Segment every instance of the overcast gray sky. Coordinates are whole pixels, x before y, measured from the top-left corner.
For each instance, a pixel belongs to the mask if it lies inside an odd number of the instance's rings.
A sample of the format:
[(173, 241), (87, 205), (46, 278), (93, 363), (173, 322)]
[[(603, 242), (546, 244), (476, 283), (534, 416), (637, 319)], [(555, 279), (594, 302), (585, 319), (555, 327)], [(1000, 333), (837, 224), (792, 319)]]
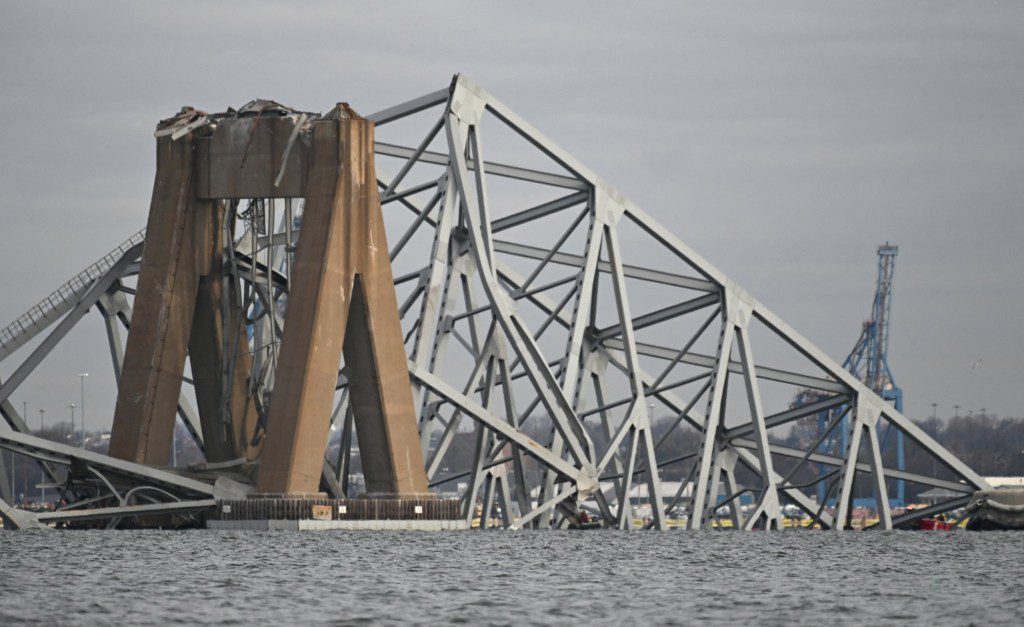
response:
[[(261, 96), (319, 112), (344, 99), (364, 113), (446, 86), (454, 72), (465, 72), (644, 208), (835, 358), (845, 357), (870, 310), (877, 243), (899, 243), (891, 362), (911, 416), (952, 413), (952, 405), (1006, 415), (1024, 415), (1024, 251), (1024, 2), (947, 2), (663, 3), (525, 2), (484, 4), (251, 2), (102, 3), (0, 2), (0, 324), (5, 324), (145, 224), (154, 168), (152, 128), (185, 103), (216, 111)], [(113, 403), (101, 325), (96, 317), (76, 332), (65, 349), (13, 401), (60, 416), (78, 395), (77, 371), (90, 370), (90, 421), (109, 422)]]

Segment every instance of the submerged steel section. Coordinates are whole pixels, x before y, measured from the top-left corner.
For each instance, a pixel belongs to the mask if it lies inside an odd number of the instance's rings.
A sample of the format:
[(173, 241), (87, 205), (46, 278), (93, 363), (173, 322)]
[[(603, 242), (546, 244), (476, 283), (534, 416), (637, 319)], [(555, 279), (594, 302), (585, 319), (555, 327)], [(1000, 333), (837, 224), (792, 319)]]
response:
[(311, 124), (311, 162), (301, 237), (291, 278), (290, 304), (285, 326), (258, 485), (261, 493), (305, 494), (318, 492), (340, 359), (343, 350), (368, 493), (421, 494), (428, 492), (405, 356), (392, 275), (376, 183), (373, 156), (373, 122), (355, 116), (347, 106), (339, 106), (328, 118)]

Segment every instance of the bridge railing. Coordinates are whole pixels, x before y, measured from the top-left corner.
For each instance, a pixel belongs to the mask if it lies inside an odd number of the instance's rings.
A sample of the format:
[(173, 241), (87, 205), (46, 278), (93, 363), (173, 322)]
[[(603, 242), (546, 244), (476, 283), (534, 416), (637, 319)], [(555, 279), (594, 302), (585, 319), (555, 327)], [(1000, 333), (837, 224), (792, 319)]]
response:
[(50, 294), (0, 331), (0, 359), (4, 358), (29, 341), (48, 326), (72, 309), (96, 279), (101, 276), (123, 257), (128, 250), (145, 239), (145, 229), (141, 229), (117, 247), (60, 286)]

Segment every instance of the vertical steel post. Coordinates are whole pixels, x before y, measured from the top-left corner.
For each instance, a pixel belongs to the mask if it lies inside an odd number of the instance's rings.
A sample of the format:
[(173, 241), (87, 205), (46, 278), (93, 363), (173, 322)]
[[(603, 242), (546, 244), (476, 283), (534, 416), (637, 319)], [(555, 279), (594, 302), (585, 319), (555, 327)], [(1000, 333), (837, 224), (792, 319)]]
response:
[(85, 378), (89, 376), (87, 372), (78, 373), (80, 380), (80, 414), (82, 438), (82, 448), (85, 448), (86, 430), (85, 392)]

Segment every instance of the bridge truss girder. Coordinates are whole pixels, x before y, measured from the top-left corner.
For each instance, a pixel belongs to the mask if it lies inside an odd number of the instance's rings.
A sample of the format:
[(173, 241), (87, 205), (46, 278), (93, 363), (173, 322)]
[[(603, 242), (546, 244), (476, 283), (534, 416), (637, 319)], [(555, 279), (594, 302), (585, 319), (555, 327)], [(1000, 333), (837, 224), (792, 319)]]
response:
[[(378, 125), (377, 172), (386, 222), (398, 213), (412, 215), (411, 222), (388, 235), (428, 478), (433, 488), (466, 479), (463, 513), (471, 520), (479, 509), (483, 528), (500, 509), (497, 525), (511, 528), (577, 525), (586, 511), (599, 514), (605, 527), (633, 527), (632, 493), (642, 483), (652, 507), (647, 527), (666, 528), (668, 515), (681, 506), (689, 511), (689, 529), (709, 527), (728, 503), (733, 524), (747, 529), (780, 527), (783, 504), (794, 503), (823, 527), (846, 528), (856, 477), (870, 479), (883, 528), (914, 522), (916, 513), (892, 518), (885, 479), (902, 479), (953, 490), (959, 494), (926, 514), (957, 508), (986, 481), (647, 214), (471, 80), (457, 75), (449, 87), (367, 117)], [(253, 386), (258, 398), (272, 393), (275, 359), (296, 231), (290, 200), (282, 220), (269, 219), (262, 234), (252, 225), (236, 240), (229, 272), (244, 285), (252, 336)], [(781, 445), (771, 437), (793, 423), (842, 404), (849, 407), (850, 446), (843, 456), (824, 456), (812, 445), (801, 449)], [(115, 368), (121, 353), (118, 325), (131, 319), (120, 281), (138, 269), (136, 252), (107, 277), (76, 308), (96, 306), (105, 315)], [(342, 433), (339, 455), (324, 460), (324, 486), (338, 497), (348, 493), (354, 439), (345, 372), (341, 369), (331, 426)], [(877, 435), (880, 423), (898, 430), (943, 466), (944, 477), (904, 471), (886, 464)], [(522, 141), (547, 167), (522, 167), (485, 159), (488, 134), (495, 128)], [(787, 385), (821, 391), (825, 398), (807, 406), (769, 411), (764, 385)], [(816, 480), (838, 490), (839, 508), (832, 515), (805, 492), (812, 486), (793, 479), (799, 466), (831, 467)], [(762, 337), (794, 351), (799, 366), (775, 367), (758, 360)], [(446, 469), (444, 461), (467, 428), (475, 433), (470, 466)], [(696, 451), (670, 450), (671, 433), (687, 427), (700, 435)], [(14, 432), (26, 429), (6, 400), (27, 374), (0, 389), (5, 418)], [(675, 463), (688, 470), (674, 495), (663, 494), (662, 473)], [(534, 193), (501, 195), (509, 184), (556, 191), (558, 196), (524, 204)], [(197, 420), (184, 397), (179, 413), (201, 445)], [(668, 428), (657, 438), (652, 407), (672, 415)], [(559, 237), (547, 248), (521, 238), (551, 231)], [(403, 144), (379, 139), (390, 124), (403, 129)], [(667, 290), (672, 296), (651, 306), (647, 291)], [(736, 505), (748, 493), (754, 503), (745, 516)], [(22, 367), (30, 373), (43, 358), (33, 353)], [(753, 478), (745, 488), (737, 483), (740, 470)], [(779, 463), (796, 459), (797, 466), (782, 473)], [(652, 252), (662, 257), (656, 268), (646, 259)], [(409, 243), (421, 239), (428, 256)], [(418, 136), (409, 129), (426, 119)], [(0, 446), (13, 447), (0, 431)]]

